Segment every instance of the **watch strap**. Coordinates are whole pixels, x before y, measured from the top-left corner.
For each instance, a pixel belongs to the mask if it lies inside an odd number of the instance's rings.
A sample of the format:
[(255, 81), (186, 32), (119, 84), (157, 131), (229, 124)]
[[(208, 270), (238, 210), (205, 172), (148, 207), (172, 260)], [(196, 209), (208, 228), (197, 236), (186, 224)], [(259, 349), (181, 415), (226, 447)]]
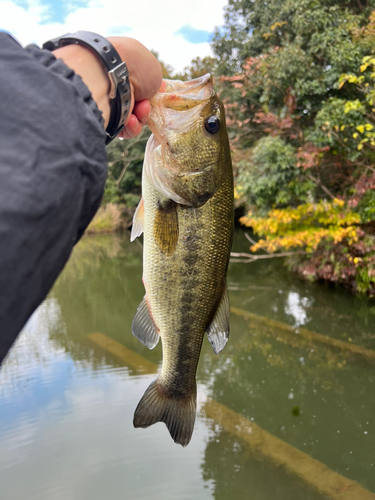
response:
[(110, 88), (111, 109), (109, 121), (106, 131), (107, 135), (106, 144), (109, 144), (121, 131), (124, 127), (124, 123), (130, 111), (131, 99), (131, 90), (129, 80), (129, 73), (126, 65), (121, 59), (118, 53), (111, 43), (105, 38), (100, 35), (91, 32), (83, 31), (79, 31), (73, 34), (69, 33), (57, 38), (48, 41), (43, 44), (43, 48), (52, 51), (65, 46), (73, 44), (78, 44), (92, 50), (101, 60), (107, 69), (111, 87)]

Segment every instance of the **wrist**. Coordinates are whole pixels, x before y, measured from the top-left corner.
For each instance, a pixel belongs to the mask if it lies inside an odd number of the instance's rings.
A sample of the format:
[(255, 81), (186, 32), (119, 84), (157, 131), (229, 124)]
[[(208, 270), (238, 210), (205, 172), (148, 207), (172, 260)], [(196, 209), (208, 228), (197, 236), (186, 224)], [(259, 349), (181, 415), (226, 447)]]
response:
[(71, 44), (52, 51), (56, 58), (60, 59), (78, 75), (82, 78), (83, 81), (89, 89), (95, 102), (103, 115), (105, 129), (108, 125), (110, 114), (110, 99), (109, 95), (110, 87), (110, 82), (108, 76), (108, 71), (98, 56), (92, 51), (81, 45), (75, 44)]

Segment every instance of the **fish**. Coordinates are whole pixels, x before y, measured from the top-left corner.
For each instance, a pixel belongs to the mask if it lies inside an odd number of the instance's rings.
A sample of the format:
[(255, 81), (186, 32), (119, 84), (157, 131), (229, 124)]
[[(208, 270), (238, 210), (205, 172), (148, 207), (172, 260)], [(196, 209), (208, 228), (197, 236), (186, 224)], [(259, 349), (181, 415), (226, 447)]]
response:
[(136, 312), (132, 325), (132, 334), (151, 350), (161, 338), (163, 359), (160, 375), (146, 390), (135, 411), (133, 423), (134, 427), (146, 428), (158, 422), (164, 422), (173, 440), (184, 447), (191, 441), (196, 416), (196, 372), (203, 339), (206, 332), (215, 353), (219, 353), (227, 343), (229, 335), (229, 303), (226, 278), (233, 235), (233, 177), (229, 142), (224, 107), (214, 90), (211, 74), (189, 81), (165, 80), (166, 88), (151, 99), (151, 110), (148, 124), (152, 132), (146, 146), (142, 175), (142, 197), (134, 215), (131, 237), (131, 242), (143, 233), (143, 281), (146, 293)]

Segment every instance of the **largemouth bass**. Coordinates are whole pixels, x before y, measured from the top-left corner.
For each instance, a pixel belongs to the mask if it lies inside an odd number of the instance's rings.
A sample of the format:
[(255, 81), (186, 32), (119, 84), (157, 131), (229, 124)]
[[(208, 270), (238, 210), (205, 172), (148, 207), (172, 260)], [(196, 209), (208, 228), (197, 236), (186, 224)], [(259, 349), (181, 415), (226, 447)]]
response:
[(189, 442), (194, 428), (196, 412), (196, 371), (205, 331), (216, 353), (223, 349), (229, 337), (229, 305), (226, 276), (233, 234), (233, 179), (229, 145), (223, 106), (214, 91), (210, 74), (188, 82), (166, 80), (166, 93), (159, 93), (152, 99), (149, 125), (153, 133), (146, 146), (142, 183), (142, 198), (134, 216), (131, 240), (144, 232), (143, 278), (146, 294), (137, 311), (132, 324), (132, 333), (151, 350), (162, 338), (163, 362), (160, 375), (147, 389), (135, 411), (134, 426), (144, 428), (160, 421), (165, 423), (174, 441), (185, 447)]

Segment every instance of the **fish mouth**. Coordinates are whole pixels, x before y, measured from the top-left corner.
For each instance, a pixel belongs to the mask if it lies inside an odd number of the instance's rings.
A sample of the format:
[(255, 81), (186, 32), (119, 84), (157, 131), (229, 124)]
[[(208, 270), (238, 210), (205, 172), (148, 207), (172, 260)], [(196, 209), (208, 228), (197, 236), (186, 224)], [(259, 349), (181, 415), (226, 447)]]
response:
[[(163, 130), (170, 127), (173, 122), (176, 128), (181, 126), (181, 130), (184, 129), (197, 118), (202, 108), (215, 94), (211, 73), (206, 74), (193, 80), (185, 82), (178, 80), (165, 80), (166, 87), (164, 92), (159, 92), (150, 100), (151, 106), (151, 110), (148, 123), (149, 127), (159, 143), (163, 142), (167, 142)], [(185, 116), (187, 111), (189, 117)]]
[(165, 92), (161, 93), (163, 97), (167, 97), (167, 102), (170, 101), (172, 105), (174, 100), (171, 95), (175, 94), (177, 98), (189, 98), (198, 101), (207, 100), (214, 94), (213, 87), (212, 77), (210, 73), (208, 73), (198, 78), (185, 82), (177, 80), (165, 80), (166, 86)]

